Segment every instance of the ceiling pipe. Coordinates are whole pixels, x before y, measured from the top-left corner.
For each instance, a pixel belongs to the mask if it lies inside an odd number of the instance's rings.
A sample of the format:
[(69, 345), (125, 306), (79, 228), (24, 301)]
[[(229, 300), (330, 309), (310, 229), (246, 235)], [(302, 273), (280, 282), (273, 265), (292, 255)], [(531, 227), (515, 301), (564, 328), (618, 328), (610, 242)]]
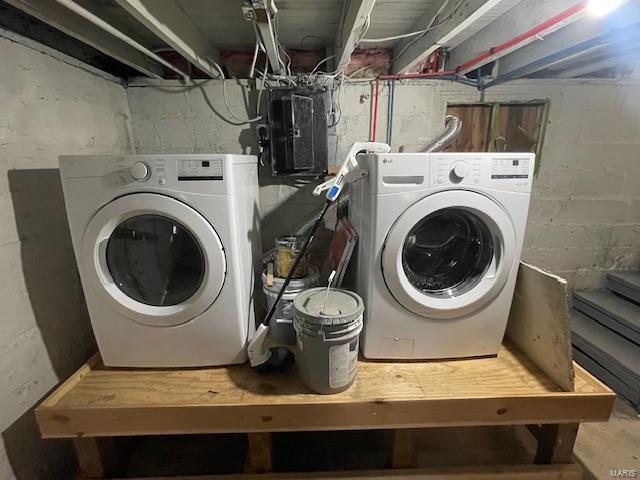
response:
[(132, 47), (178, 74), (182, 76), (185, 81), (190, 81), (189, 75), (174, 66), (156, 54), (117, 29), (105, 21), (71, 0), (54, 0), (90, 22), (96, 26), (124, 42)]
[(626, 40), (630, 44), (637, 41), (637, 25), (633, 24), (620, 30), (615, 30), (600, 37), (593, 38), (549, 55), (509, 72), (503, 73), (493, 80), (479, 87), (482, 90), (508, 82), (522, 77), (533, 71), (545, 68), (571, 58), (576, 57), (588, 51), (604, 47), (612, 43)]
[(372, 101), (372, 118), (370, 132), (370, 141), (375, 142), (377, 137), (378, 97), (379, 99), (379, 81), (389, 81), (415, 79), (422, 79), (441, 80), (459, 82), (473, 87), (480, 88), (479, 82), (457, 74), (452, 70), (435, 72), (423, 73), (394, 74), (389, 74), (381, 75), (375, 78)]
[(442, 71), (425, 73), (390, 74), (379, 75), (376, 79), (380, 81), (391, 80), (402, 80), (421, 79), (444, 80), (448, 80), (465, 84), (476, 87), (478, 87), (478, 83), (475, 79), (470, 79), (464, 76), (460, 75), (454, 70), (446, 70)]
[(491, 61), (493, 56), (503, 52), (516, 49), (523, 44), (529, 43), (532, 38), (539, 38), (546, 33), (552, 30), (560, 24), (577, 15), (583, 14), (587, 10), (589, 2), (584, 0), (548, 20), (517, 36), (498, 45), (493, 47), (464, 63), (458, 66), (454, 72), (467, 71), (477, 65), (479, 67)]

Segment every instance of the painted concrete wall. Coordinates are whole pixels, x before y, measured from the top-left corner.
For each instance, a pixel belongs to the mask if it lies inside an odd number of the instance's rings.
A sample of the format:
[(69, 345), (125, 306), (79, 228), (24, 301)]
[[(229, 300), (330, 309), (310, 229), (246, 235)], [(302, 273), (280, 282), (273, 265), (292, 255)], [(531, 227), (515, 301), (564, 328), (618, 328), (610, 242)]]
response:
[[(443, 126), (447, 102), (514, 101), (550, 99), (551, 108), (539, 175), (535, 182), (524, 259), (564, 276), (578, 289), (598, 287), (606, 271), (640, 268), (640, 124), (640, 81), (631, 79), (620, 81), (569, 81), (543, 80), (519, 81), (489, 90), (483, 98), (474, 88), (448, 82), (408, 83), (396, 86), (392, 145), (395, 151), (403, 145), (406, 151), (416, 151), (438, 133)], [(135, 147), (138, 152), (256, 152), (253, 130), (247, 126), (238, 127), (222, 120), (219, 114), (229, 117), (224, 105), (221, 84), (217, 82), (205, 82), (197, 88), (187, 89), (165, 81), (162, 86), (131, 85), (127, 91), (131, 110)], [(268, 247), (274, 235), (289, 232), (317, 208), (318, 202), (310, 196), (310, 189), (270, 179), (267, 168), (262, 168), (263, 243)], [(371, 101), (372, 88), (370, 83), (352, 83), (344, 86), (341, 94), (342, 118), (336, 129), (332, 150), (339, 161), (352, 141), (368, 139), (371, 119)], [(229, 104), (237, 116), (244, 117), (246, 104), (255, 113), (256, 91), (244, 89), (235, 82), (227, 82)], [(383, 86), (380, 101), (378, 139), (386, 141), (387, 103), (388, 88)]]
[(66, 63), (34, 49), (12, 41), (0, 36), (0, 197), (0, 308), (2, 312), (0, 331), (0, 479), (71, 478), (69, 471), (76, 466), (70, 442), (40, 440), (32, 409), (47, 392), (77, 369), (95, 349), (72, 249), (59, 176), (57, 156), (61, 154), (119, 152), (129, 149), (128, 108), (125, 91), (121, 85), (71, 65), (72, 60), (59, 55)]

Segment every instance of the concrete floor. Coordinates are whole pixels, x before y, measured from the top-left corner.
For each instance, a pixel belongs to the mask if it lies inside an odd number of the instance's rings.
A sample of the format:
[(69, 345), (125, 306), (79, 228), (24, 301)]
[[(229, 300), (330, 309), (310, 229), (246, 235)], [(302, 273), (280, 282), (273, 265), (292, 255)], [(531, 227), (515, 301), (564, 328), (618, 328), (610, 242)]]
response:
[(610, 421), (606, 423), (593, 423), (583, 424), (580, 428), (574, 452), (575, 458), (584, 467), (586, 480), (600, 480), (614, 477), (610, 475), (610, 469), (625, 470), (636, 470), (636, 477), (629, 475), (629, 478), (640, 478), (640, 414), (631, 406), (619, 398), (615, 402), (614, 409)]

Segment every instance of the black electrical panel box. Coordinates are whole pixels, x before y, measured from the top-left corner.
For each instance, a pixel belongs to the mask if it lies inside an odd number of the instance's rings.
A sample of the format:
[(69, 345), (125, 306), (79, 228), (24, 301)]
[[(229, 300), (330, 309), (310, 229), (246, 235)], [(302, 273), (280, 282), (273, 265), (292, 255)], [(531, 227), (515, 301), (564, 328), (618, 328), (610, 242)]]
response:
[(273, 87), (268, 90), (268, 100), (269, 151), (273, 176), (319, 176), (327, 173), (328, 157), (328, 122), (329, 108), (328, 93), (326, 87), (310, 86), (298, 87)]

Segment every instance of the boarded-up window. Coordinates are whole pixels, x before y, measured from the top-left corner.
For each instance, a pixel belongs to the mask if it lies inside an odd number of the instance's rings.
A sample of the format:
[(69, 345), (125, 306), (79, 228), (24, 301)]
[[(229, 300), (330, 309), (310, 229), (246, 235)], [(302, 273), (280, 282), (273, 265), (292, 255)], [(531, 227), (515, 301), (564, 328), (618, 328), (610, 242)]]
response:
[(521, 103), (492, 103), (452, 104), (448, 106), (447, 113), (459, 117), (463, 123), (461, 133), (447, 150), (451, 152), (484, 152), (488, 151), (505, 152), (534, 152), (540, 157), (546, 122), (547, 103), (542, 101)]
[(538, 104), (499, 104), (499, 109), (497, 117), (495, 121), (496, 125), (495, 134), (493, 135), (494, 143), (493, 151), (516, 152), (529, 152), (536, 153), (538, 145), (541, 141), (544, 127), (544, 121), (545, 103)]
[(462, 120), (462, 129), (460, 134), (446, 151), (455, 152), (479, 152), (488, 151), (490, 124), (492, 109), (491, 104), (475, 104), (471, 105), (448, 105), (447, 114), (456, 116)]

